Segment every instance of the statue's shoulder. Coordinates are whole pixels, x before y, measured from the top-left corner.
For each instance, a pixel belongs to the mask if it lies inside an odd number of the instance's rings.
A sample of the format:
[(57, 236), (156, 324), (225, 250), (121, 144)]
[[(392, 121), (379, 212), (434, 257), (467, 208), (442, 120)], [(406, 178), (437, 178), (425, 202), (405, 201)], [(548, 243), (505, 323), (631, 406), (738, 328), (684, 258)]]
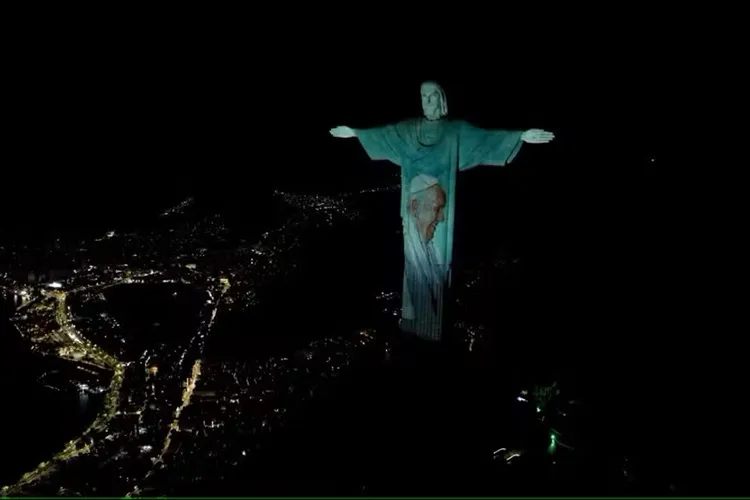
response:
[(398, 128), (399, 127), (408, 128), (415, 128), (420, 119), (418, 118), (407, 118), (397, 123)]

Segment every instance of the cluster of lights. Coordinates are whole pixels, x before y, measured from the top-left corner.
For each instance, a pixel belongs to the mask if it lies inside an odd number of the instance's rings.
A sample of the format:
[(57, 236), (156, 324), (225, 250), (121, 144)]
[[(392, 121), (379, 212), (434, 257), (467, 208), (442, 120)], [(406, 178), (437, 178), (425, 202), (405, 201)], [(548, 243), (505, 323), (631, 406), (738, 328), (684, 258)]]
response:
[(187, 208), (192, 205), (194, 201), (194, 197), (190, 197), (177, 204), (176, 206), (172, 207), (161, 214), (162, 217), (181, 213)]
[[(375, 331), (363, 329), (351, 338), (331, 337), (312, 342), (289, 357), (272, 357), (259, 363), (227, 362), (204, 365), (199, 373), (194, 370), (192, 380), (197, 383), (188, 383), (195, 415), (201, 415), (201, 398), (195, 396), (195, 390), (210, 394), (213, 401), (217, 398), (228, 406), (233, 406), (236, 410), (216, 415), (212, 420), (203, 423), (201, 427), (206, 437), (195, 437), (190, 441), (194, 447), (200, 439), (213, 440), (212, 431), (220, 432), (227, 427), (251, 429), (251, 433), (241, 434), (248, 440), (236, 444), (242, 448), (238, 456), (227, 455), (226, 460), (235, 466), (259, 447), (263, 437), (283, 427), (290, 411), (311, 398), (329, 381), (343, 373), (358, 355), (382, 347), (376, 340)], [(185, 443), (174, 451), (177, 460), (189, 469), (193, 467), (200, 469), (199, 464), (209, 458), (203, 453), (195, 453), (191, 445)], [(132, 490), (132, 495), (158, 483), (163, 487), (163, 479), (155, 474), (162, 469), (156, 468)], [(183, 414), (184, 421), (178, 425), (178, 418), (173, 423), (173, 430), (191, 429), (190, 417)], [(189, 394), (185, 400), (191, 402)]]
[(320, 215), (327, 225), (332, 225), (340, 216), (349, 220), (354, 220), (358, 214), (347, 205), (343, 199), (338, 199), (322, 195), (290, 193), (276, 190), (274, 194), (289, 205), (301, 210), (301, 215), (304, 220), (308, 220), (314, 214)]
[[(82, 454), (92, 451), (93, 437), (106, 434), (108, 421), (119, 413), (120, 390), (128, 363), (122, 363), (87, 340), (74, 327), (66, 301), (69, 295), (93, 296), (110, 287), (125, 284), (155, 282), (168, 283), (192, 281), (179, 276), (167, 277), (163, 269), (136, 270), (125, 264), (118, 266), (98, 265), (86, 260), (70, 280), (49, 283), (39, 288), (23, 289), (23, 297), (27, 298), (22, 307), (29, 305), (42, 315), (53, 314), (59, 326), (57, 331), (44, 334), (44, 338), (57, 343), (60, 351), (82, 362), (84, 358), (99, 360), (103, 365), (113, 369), (114, 375), (107, 393), (104, 410), (81, 437), (72, 441), (50, 461), (44, 462), (34, 471), (25, 474), (17, 484), (3, 489), (3, 493), (18, 492), (44, 478), (55, 469), (52, 464), (69, 461)], [(268, 232), (252, 250), (256, 256), (264, 258), (244, 270), (252, 272), (256, 284), (265, 281), (261, 275), (265, 274), (267, 278), (275, 277), (280, 269), (288, 268), (278, 259), (282, 254), (300, 246), (298, 235), (294, 234), (301, 225), (310, 223), (331, 225), (337, 220), (353, 219), (358, 214), (349, 209), (343, 201), (321, 196), (297, 196), (286, 193), (277, 193), (286, 202), (301, 210), (278, 229)], [(353, 351), (373, 344), (373, 332), (363, 331), (354, 340), (326, 339), (312, 343), (304, 350), (305, 374), (309, 376), (311, 363), (319, 368), (318, 380), (334, 377), (348, 365)], [(208, 303), (212, 308), (209, 320), (191, 340), (180, 356), (181, 361), (201, 353), (222, 299), (229, 304), (234, 298), (228, 295), (229, 279), (224, 277)], [(290, 372), (298, 373), (300, 368), (276, 359), (257, 365), (264, 375), (256, 378), (253, 393), (259, 386), (290, 379)], [(182, 404), (178, 406), (161, 450), (168, 450), (172, 431), (179, 429), (180, 412), (189, 403), (198, 379), (195, 372), (184, 390)], [(210, 217), (188, 230), (186, 234), (196, 234), (200, 231), (224, 231), (221, 221)], [(132, 247), (135, 242), (149, 240), (126, 234), (116, 240), (125, 248), (134, 248), (122, 254), (135, 257), (143, 252)], [(184, 256), (192, 260), (179, 266), (183, 273), (194, 273), (200, 276), (201, 266), (194, 253)], [(23, 329), (23, 323), (28, 323), (27, 332), (33, 332), (32, 339), (39, 339), (42, 332), (19, 316), (19, 328)], [(193, 200), (189, 199), (167, 211), (164, 215), (179, 213), (191, 204)], [(270, 416), (264, 419), (265, 425), (286, 412), (285, 407), (276, 407)], [(254, 288), (241, 287), (241, 280), (235, 291), (254, 298)], [(115, 232), (111, 231), (96, 242), (115, 238)], [(123, 433), (107, 433), (107, 441), (113, 439)], [(138, 413), (140, 423), (147, 409), (145, 405)], [(33, 318), (37, 324), (45, 324), (41, 316)], [(12, 289), (18, 290), (22, 288), (11, 280)], [(147, 372), (149, 377), (156, 377), (156, 370)], [(266, 273), (258, 273), (263, 262)], [(227, 272), (234, 282), (233, 271)], [(44, 300), (52, 301), (46, 307)], [(291, 390), (278, 388), (280, 392)]]

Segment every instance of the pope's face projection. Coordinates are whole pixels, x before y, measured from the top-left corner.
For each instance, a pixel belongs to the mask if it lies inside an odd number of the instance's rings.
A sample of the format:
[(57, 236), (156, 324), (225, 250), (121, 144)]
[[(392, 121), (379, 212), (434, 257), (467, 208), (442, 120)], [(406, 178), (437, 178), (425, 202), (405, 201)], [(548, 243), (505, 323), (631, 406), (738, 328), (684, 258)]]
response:
[(418, 193), (413, 197), (411, 205), (411, 211), (415, 221), (421, 239), (425, 242), (432, 240), (438, 224), (444, 220), (444, 209), (446, 205), (446, 196), (445, 192), (440, 185), (436, 184)]

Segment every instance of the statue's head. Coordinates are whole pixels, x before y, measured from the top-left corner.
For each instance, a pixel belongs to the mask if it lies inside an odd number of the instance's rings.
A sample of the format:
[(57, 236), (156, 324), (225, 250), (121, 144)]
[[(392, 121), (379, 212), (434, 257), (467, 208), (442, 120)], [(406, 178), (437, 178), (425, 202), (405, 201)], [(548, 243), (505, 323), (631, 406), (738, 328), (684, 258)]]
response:
[(447, 115), (448, 111), (447, 102), (444, 91), (440, 85), (432, 81), (428, 81), (421, 84), (421, 99), (424, 116), (429, 120), (437, 120)]
[(421, 239), (425, 242), (430, 241), (434, 236), (435, 231), (439, 223), (444, 220), (444, 209), (446, 205), (446, 194), (436, 178), (423, 174), (419, 174), (413, 179), (410, 185), (409, 212), (415, 223)]

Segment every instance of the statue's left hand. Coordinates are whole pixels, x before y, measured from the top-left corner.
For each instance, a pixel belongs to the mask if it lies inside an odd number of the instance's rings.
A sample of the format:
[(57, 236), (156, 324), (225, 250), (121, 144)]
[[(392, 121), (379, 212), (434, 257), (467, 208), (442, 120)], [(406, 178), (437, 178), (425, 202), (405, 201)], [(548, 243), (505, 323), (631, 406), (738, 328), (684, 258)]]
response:
[(530, 129), (522, 133), (521, 140), (524, 142), (532, 144), (542, 144), (551, 142), (555, 137), (553, 133), (540, 129)]
[(355, 131), (349, 127), (345, 126), (338, 126), (333, 128), (329, 132), (331, 136), (338, 138), (351, 138), (356, 136)]

